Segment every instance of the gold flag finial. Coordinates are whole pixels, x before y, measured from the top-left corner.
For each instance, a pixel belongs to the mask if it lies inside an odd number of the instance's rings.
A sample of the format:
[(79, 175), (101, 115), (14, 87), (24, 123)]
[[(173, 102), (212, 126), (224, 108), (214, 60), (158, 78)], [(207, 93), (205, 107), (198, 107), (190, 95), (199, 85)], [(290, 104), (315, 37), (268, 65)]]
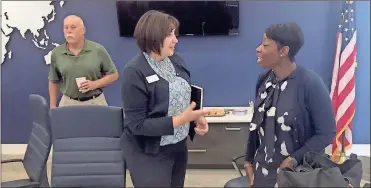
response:
[(344, 163), (347, 158), (346, 159), (346, 155), (345, 151), (342, 151), (341, 148), (338, 148), (333, 154), (331, 158), (332, 161), (338, 164), (340, 164)]
[(346, 156), (345, 152), (340, 152), (340, 155), (338, 160), (337, 163), (340, 164), (344, 163), (346, 160)]

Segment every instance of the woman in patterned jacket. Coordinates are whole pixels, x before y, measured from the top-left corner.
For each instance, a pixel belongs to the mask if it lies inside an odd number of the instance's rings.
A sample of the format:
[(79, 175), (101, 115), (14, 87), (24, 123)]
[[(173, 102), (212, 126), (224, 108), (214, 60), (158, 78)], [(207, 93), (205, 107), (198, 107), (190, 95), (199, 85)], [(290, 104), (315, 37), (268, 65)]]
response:
[(263, 68), (268, 70), (260, 75), (256, 87), (256, 97), (254, 105), (254, 114), (250, 127), (245, 160), (245, 168), (249, 186), (258, 187), (273, 187), (277, 186), (277, 174), (280, 168), (293, 168), (301, 162), (304, 154), (310, 151), (321, 152), (333, 141), (336, 130), (336, 126), (334, 114), (328, 90), (319, 76), (310, 70), (296, 63), (295, 56), (304, 44), (304, 38), (301, 30), (297, 24), (293, 23), (288, 23), (284, 24), (275, 24), (266, 29), (262, 42), (256, 50), (257, 54), (257, 63)]

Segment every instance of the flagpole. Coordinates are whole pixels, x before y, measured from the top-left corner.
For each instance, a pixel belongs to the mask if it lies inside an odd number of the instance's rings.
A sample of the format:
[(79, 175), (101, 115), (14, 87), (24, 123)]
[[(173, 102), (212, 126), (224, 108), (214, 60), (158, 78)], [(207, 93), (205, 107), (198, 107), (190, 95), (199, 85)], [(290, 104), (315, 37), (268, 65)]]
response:
[[(341, 135), (341, 151), (339, 155), (339, 157), (337, 163), (340, 164), (344, 163), (346, 159), (346, 153), (344, 145), (345, 145), (345, 130), (344, 130)], [(358, 66), (356, 59), (355, 58), (354, 65), (355, 70)]]
[[(349, 115), (342, 114), (342, 117), (337, 117), (338, 109), (341, 107), (338, 100), (339, 94), (337, 89), (340, 79), (336, 77), (339, 76), (339, 72), (340, 64), (339, 60), (343, 58), (343, 62), (346, 66), (350, 75), (343, 76), (350, 80), (346, 84), (350, 83), (353, 84), (352, 90), (342, 90), (348, 95), (354, 95), (355, 89), (354, 91), (355, 85), (354, 80), (355, 70), (349, 70), (357, 68), (356, 55), (356, 30), (353, 16), (354, 16), (355, 7), (352, 4), (355, 2), (351, 0), (346, 0), (343, 9), (341, 13), (341, 22), (339, 25), (339, 30), (337, 33), (337, 40), (336, 55), (334, 65), (333, 78), (331, 88), (331, 95), (334, 108), (336, 112), (335, 118), (345, 118), (352, 122), (355, 111), (354, 107), (355, 97), (350, 106), (342, 110), (351, 110), (353, 114)], [(342, 131), (341, 135), (336, 135), (333, 145), (332, 160), (340, 165), (346, 161), (346, 149), (352, 145), (352, 140), (347, 140), (352, 138), (347, 137), (348, 134), (352, 134), (351, 122), (338, 122), (337, 120), (336, 125), (342, 127), (337, 127), (338, 131)], [(354, 58), (353, 66), (349, 67), (348, 66), (351, 62), (349, 56)], [(344, 53), (344, 49), (348, 48), (353, 50), (348, 52)], [(342, 40), (345, 46), (342, 46)], [(340, 2), (344, 4), (344, 1)]]
[(346, 158), (345, 149), (344, 144), (345, 146), (344, 142), (345, 144), (345, 129), (341, 135), (341, 150), (338, 163), (341, 164), (345, 162)]

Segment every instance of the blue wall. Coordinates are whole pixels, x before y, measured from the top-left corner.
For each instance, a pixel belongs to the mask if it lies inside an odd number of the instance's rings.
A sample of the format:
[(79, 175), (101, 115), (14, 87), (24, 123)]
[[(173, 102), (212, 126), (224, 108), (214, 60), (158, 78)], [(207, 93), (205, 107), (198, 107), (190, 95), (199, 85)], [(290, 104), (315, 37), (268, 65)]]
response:
[(363, 1), (365, 2), (356, 2), (357, 9), (356, 20), (357, 28), (358, 26), (357, 51), (358, 55), (357, 56), (358, 67), (356, 71), (356, 111), (355, 118), (353, 122), (353, 137), (354, 143), (370, 144), (370, 2)]
[[(298, 63), (310, 68), (319, 74), (330, 87), (331, 77), (335, 47), (335, 35), (340, 18), (340, 2), (333, 2), (241, 2), (240, 13), (240, 35), (231, 37), (182, 37), (177, 48), (187, 62), (191, 70), (194, 82), (204, 87), (206, 91), (205, 106), (246, 106), (249, 100), (253, 100), (254, 86), (258, 75), (262, 70), (256, 65), (255, 49), (261, 40), (264, 29), (273, 23), (292, 21), (297, 22), (303, 29), (305, 36), (305, 44), (298, 56)], [(35, 48), (30, 40), (23, 40), (15, 31), (9, 44), (9, 48), (13, 49), (13, 58), (2, 65), (2, 143), (26, 143), (28, 139), (31, 128), (28, 105), (28, 93), (38, 93), (48, 98), (47, 83), (48, 66), (44, 64), (43, 55), (48, 52)], [(62, 25), (64, 17), (70, 14), (80, 15), (84, 19), (87, 29), (87, 38), (98, 42), (105, 46), (110, 53), (118, 69), (122, 70), (124, 64), (138, 52), (134, 39), (120, 38), (114, 1), (85, 1), (68, 1), (63, 8), (56, 6), (56, 21), (49, 24), (46, 28), (53, 42), (63, 43)], [(369, 2), (357, 2), (358, 46), (358, 55), (359, 69), (357, 69), (357, 112), (354, 123), (354, 143), (370, 143), (369, 131), (370, 127), (369, 115), (370, 111), (369, 103), (370, 89), (369, 81), (370, 45), (369, 32), (370, 34)], [(105, 89), (105, 94), (109, 104), (121, 106), (119, 81)]]

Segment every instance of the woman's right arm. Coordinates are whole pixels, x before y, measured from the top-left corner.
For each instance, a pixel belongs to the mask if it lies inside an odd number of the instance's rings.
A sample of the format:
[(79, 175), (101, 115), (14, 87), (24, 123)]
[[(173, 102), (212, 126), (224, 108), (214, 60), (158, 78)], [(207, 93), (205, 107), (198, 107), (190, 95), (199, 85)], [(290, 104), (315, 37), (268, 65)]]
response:
[[(245, 159), (245, 163), (244, 168), (245, 166), (246, 175), (248, 178), (249, 188), (252, 184), (253, 185), (254, 178), (253, 171), (253, 166), (255, 154), (260, 144), (259, 139), (259, 137), (257, 129), (253, 130), (250, 130), (248, 136), (247, 144), (246, 149)], [(258, 96), (258, 92), (261, 84), (262, 84), (263, 80), (268, 73), (269, 72), (266, 72), (259, 75), (258, 80), (255, 87), (255, 98), (259, 97)]]
[(258, 139), (259, 141), (259, 137), (257, 131), (258, 130), (253, 130), (255, 131), (249, 131), (247, 145), (245, 158), (245, 162), (247, 162), (251, 164), (253, 164), (254, 159), (256, 151), (259, 146)]
[(135, 135), (151, 136), (174, 135), (173, 117), (169, 116), (154, 118), (147, 118), (148, 103), (149, 97), (145, 87), (145, 80), (138, 70), (132, 67), (126, 67), (123, 72), (122, 81), (121, 92), (125, 117), (124, 125), (129, 128), (131, 132)]
[[(258, 142), (259, 138), (259, 136), (257, 130), (257, 129), (253, 130), (250, 130), (248, 136), (247, 145), (246, 149), (245, 162), (248, 163), (253, 164), (253, 162), (255, 155), (256, 151), (260, 144), (260, 142)], [(258, 96), (259, 89), (263, 81), (263, 80), (268, 73), (269, 72), (264, 72), (259, 75), (258, 78), (257, 82), (255, 86), (255, 98), (259, 97)], [(255, 104), (254, 105), (255, 107)]]
[(253, 163), (256, 151), (258, 147), (257, 142), (258, 138), (258, 134), (256, 128), (254, 131), (250, 131), (249, 134), (248, 138), (247, 147), (246, 151), (244, 168), (246, 173), (246, 175), (248, 178), (248, 185), (249, 187), (253, 185), (254, 178), (253, 167)]

